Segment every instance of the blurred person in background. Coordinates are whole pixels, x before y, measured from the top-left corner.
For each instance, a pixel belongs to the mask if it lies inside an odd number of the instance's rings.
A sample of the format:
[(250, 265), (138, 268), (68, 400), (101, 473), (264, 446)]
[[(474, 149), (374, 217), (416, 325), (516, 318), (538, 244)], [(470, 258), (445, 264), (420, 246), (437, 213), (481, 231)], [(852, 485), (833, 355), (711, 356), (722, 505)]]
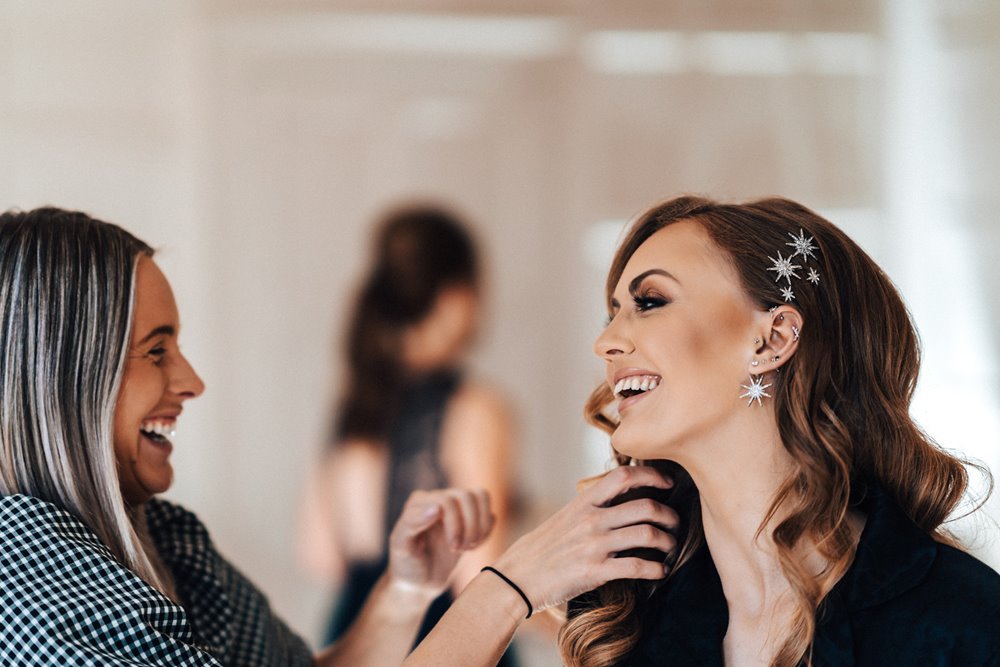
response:
[[(458, 563), (451, 591), (459, 593), (481, 567), (495, 559), (506, 545), (511, 505), (512, 413), (507, 401), (492, 387), (470, 378), (464, 366), (480, 320), (480, 258), (466, 224), (448, 209), (432, 204), (408, 204), (388, 211), (376, 229), (372, 260), (349, 318), (346, 345), (347, 376), (334, 417), (329, 447), (307, 490), (301, 535), (302, 550), (306, 566), (341, 588), (325, 638), (333, 642), (352, 624), (370, 591), (386, 570), (389, 529), (400, 515), (405, 499), (415, 490), (455, 486), (488, 491), (497, 523), (489, 540)], [(422, 638), (449, 606), (452, 596), (446, 592), (431, 606), (418, 638)], [(511, 651), (503, 664), (515, 664)]]
[(335, 645), (314, 658), (304, 642), (273, 614), (265, 596), (217, 551), (197, 516), (156, 496), (172, 486), (171, 438), (185, 403), (203, 393), (204, 385), (179, 348), (180, 320), (170, 285), (152, 258), (154, 250), (121, 228), (77, 212), (43, 208), (0, 215), (0, 614), (0, 664), (13, 666), (170, 665), (276, 665), (379, 666), (398, 664), (408, 651), (429, 603), (441, 593), (461, 552), (481, 544), (493, 523), (486, 494), (452, 490), (417, 492), (404, 504), (388, 540), (388, 564), (351, 629)]

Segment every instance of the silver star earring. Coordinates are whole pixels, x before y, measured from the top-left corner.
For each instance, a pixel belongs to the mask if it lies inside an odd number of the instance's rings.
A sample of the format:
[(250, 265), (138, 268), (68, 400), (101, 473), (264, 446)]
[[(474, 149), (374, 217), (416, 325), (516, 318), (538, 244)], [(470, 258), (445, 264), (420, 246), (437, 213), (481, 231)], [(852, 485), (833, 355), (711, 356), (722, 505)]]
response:
[(795, 341), (799, 340), (800, 336), (800, 329), (792, 324), (791, 329), (793, 333), (793, 338)]
[(762, 406), (762, 397), (771, 398), (770, 394), (766, 393), (766, 389), (772, 386), (771, 384), (763, 385), (763, 375), (756, 376), (750, 375), (750, 385), (740, 385), (748, 391), (740, 395), (740, 398), (749, 398), (748, 403), (748, 407), (752, 405), (753, 401), (756, 400), (759, 406)]

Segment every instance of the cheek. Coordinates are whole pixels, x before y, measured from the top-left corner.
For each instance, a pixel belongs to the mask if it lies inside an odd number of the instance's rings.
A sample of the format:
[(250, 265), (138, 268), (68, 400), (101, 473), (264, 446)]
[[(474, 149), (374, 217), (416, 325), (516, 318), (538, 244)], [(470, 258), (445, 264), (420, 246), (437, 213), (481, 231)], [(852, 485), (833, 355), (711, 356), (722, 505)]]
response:
[(165, 390), (165, 384), (158, 368), (153, 367), (128, 370), (124, 375), (117, 399), (114, 418), (116, 433), (124, 429), (135, 430), (137, 426), (149, 413), (161, 399)]

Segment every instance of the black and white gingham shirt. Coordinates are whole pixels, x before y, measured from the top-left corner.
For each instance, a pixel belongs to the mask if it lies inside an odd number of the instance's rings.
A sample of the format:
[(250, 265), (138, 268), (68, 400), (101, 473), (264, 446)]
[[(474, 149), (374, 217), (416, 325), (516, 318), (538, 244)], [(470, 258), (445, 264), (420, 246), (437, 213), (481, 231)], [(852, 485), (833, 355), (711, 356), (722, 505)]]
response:
[(166, 566), (171, 570), (183, 608), (168, 599), (117, 561), (92, 531), (73, 515), (52, 504), (27, 495), (0, 496), (0, 666), (57, 665), (66, 667), (139, 665), (232, 666), (312, 665), (312, 658), (306, 644), (273, 615), (265, 597), (214, 549), (206, 529), (192, 513), (162, 500), (150, 500), (146, 506), (148, 529)]

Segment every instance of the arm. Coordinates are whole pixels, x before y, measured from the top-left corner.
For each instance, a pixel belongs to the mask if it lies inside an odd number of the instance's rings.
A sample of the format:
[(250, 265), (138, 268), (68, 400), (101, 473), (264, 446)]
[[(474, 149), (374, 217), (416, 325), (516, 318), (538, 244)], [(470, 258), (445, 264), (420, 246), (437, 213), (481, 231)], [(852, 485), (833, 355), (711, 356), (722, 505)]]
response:
[(468, 383), (449, 401), (441, 433), (442, 462), (448, 475), (450, 485), (461, 488), (484, 489), (488, 492), (496, 519), (493, 530), (484, 544), (460, 558), (452, 582), (452, 589), (457, 596), (485, 565), (494, 562), (509, 544), (510, 521), (513, 436), (513, 418), (507, 401), (499, 394), (486, 386)]
[(348, 560), (379, 556), (382, 550), (381, 526), (383, 521), (386, 459), (384, 449), (374, 442), (350, 440), (325, 453), (318, 466), (309, 474), (300, 512), (297, 549), (300, 561), (308, 572), (325, 583), (337, 585), (341, 582)]
[[(628, 490), (640, 487), (670, 488), (671, 483), (650, 467), (622, 467), (613, 470), (587, 489), (540, 526), (517, 541), (496, 562), (495, 566), (523, 590), (535, 611), (554, 606), (615, 579), (662, 579), (665, 575), (664, 564), (633, 557), (615, 558), (617, 552), (638, 547), (654, 548), (666, 553), (675, 547), (674, 538), (665, 531), (677, 525), (677, 515), (670, 509), (649, 499), (633, 500), (609, 507), (608, 502)], [(512, 588), (491, 572), (484, 572), (477, 575), (428, 636), (403, 663), (407, 667), (458, 665), (465, 667), (485, 667), (495, 665), (528, 611), (523, 600)]]
[(443, 591), (461, 552), (479, 546), (494, 526), (487, 493), (453, 490), (424, 492), (416, 490), (409, 499), (389, 538), (389, 570), (379, 581), (358, 618), (341, 640), (315, 658), (316, 667), (366, 666), (379, 667), (401, 663), (409, 650), (428, 605)]

